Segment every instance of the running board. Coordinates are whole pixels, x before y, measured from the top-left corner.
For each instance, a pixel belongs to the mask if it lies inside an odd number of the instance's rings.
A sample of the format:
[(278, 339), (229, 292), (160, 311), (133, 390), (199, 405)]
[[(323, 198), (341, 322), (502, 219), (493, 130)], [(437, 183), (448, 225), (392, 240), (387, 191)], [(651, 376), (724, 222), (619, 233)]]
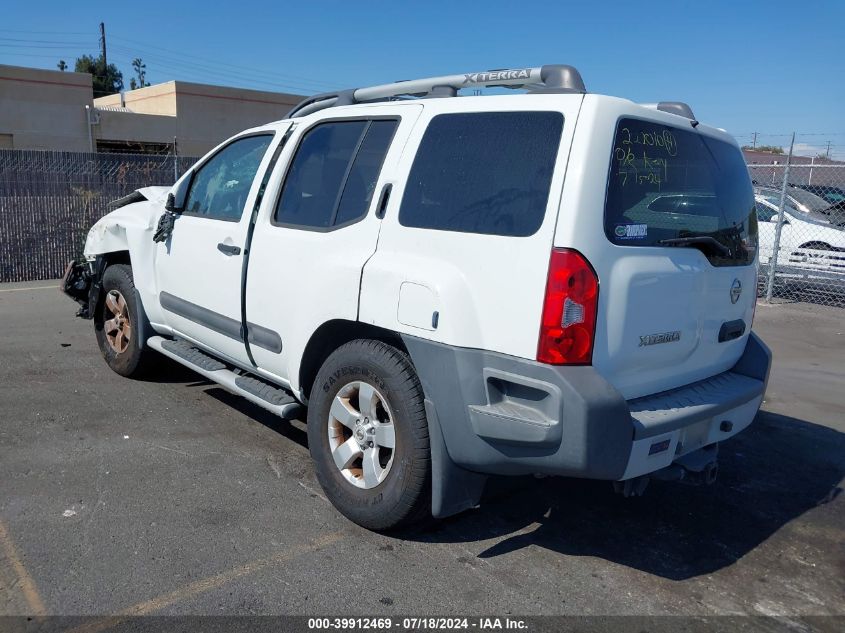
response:
[(220, 360), (201, 351), (184, 341), (167, 339), (159, 335), (148, 338), (147, 345), (175, 361), (195, 371), (234, 394), (238, 395), (283, 418), (290, 418), (302, 407), (289, 393), (278, 387), (248, 375), (235, 373)]

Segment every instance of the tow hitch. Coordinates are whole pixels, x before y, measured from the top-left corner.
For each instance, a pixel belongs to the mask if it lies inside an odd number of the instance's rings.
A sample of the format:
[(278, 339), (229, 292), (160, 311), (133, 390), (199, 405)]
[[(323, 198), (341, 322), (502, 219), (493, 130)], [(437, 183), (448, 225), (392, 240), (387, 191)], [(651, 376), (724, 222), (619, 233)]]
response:
[(650, 480), (673, 481), (683, 482), (692, 485), (710, 485), (716, 482), (718, 474), (718, 444), (713, 444), (679, 458), (669, 466), (651, 473), (627, 480), (613, 482), (614, 490), (625, 497), (642, 496)]

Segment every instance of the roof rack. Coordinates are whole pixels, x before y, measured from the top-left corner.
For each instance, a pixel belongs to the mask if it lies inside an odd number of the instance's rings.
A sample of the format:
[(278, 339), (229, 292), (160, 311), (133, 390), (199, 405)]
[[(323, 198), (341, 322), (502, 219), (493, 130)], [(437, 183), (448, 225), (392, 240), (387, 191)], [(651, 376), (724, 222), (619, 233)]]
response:
[(544, 65), (539, 67), (511, 69), (501, 69), (403, 81), (382, 85), (324, 93), (312, 96), (297, 104), (288, 114), (288, 118), (300, 117), (327, 108), (345, 105), (383, 101), (405, 97), (455, 97), (458, 91), (465, 88), (500, 87), (516, 89), (525, 88), (533, 92), (570, 93), (585, 93), (586, 89), (580, 74), (574, 67), (566, 65)]

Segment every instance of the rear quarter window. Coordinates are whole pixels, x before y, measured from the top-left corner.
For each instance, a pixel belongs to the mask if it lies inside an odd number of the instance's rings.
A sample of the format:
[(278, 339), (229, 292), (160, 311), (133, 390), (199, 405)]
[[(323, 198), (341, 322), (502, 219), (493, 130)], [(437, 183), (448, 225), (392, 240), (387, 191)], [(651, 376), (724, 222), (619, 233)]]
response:
[(399, 220), (402, 226), (448, 231), (522, 237), (535, 233), (543, 222), (563, 124), (563, 115), (555, 112), (487, 112), (446, 114), (434, 117), (428, 125), (412, 166), (400, 209)]
[(605, 210), (605, 231), (609, 241), (622, 246), (662, 246), (665, 240), (688, 237), (709, 236), (728, 248), (731, 255), (704, 252), (713, 265), (744, 265), (753, 262), (757, 238), (757, 229), (754, 194), (742, 154), (735, 146), (694, 131), (626, 117), (618, 122), (610, 162)]

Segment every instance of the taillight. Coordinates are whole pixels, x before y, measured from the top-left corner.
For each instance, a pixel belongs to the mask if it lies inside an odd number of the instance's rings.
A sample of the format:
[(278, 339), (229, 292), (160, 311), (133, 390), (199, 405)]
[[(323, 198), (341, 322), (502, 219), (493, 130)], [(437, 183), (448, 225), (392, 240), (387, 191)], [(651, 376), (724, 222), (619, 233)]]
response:
[(598, 293), (598, 279), (589, 262), (577, 251), (566, 249), (553, 249), (551, 255), (541, 322), (537, 356), (538, 361), (550, 364), (591, 364), (594, 343)]

